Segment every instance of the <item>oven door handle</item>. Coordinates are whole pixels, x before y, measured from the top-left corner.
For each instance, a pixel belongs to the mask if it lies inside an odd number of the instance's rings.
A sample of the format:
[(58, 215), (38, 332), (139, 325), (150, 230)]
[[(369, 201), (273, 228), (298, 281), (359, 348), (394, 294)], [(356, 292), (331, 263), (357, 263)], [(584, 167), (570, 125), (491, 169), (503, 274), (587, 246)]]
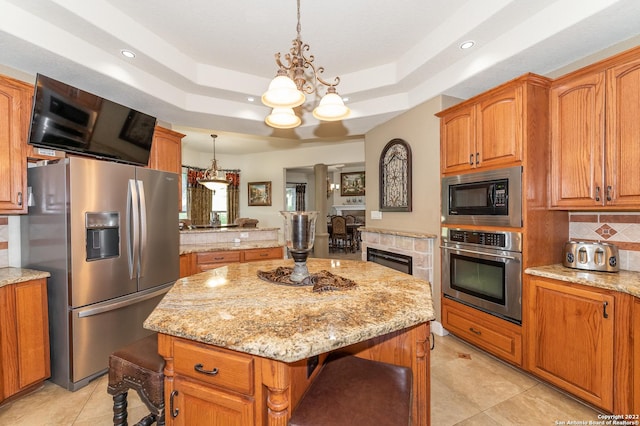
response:
[(504, 255), (498, 255), (485, 252), (471, 250), (467, 249), (450, 247), (444, 246), (440, 246), (441, 249), (452, 251), (458, 251), (467, 253), (494, 257), (498, 258), (502, 258), (512, 260), (520, 260), (517, 258), (512, 256)]

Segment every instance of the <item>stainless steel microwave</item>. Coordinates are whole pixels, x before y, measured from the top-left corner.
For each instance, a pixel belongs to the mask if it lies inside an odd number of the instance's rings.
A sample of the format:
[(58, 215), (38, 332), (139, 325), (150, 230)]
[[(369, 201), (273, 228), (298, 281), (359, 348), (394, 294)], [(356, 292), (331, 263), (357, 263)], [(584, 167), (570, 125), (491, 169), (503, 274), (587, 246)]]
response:
[(442, 216), (440, 221), (444, 224), (462, 224), (518, 227), (522, 227), (522, 169), (519, 165), (515, 167), (444, 177), (442, 179), (441, 194)]

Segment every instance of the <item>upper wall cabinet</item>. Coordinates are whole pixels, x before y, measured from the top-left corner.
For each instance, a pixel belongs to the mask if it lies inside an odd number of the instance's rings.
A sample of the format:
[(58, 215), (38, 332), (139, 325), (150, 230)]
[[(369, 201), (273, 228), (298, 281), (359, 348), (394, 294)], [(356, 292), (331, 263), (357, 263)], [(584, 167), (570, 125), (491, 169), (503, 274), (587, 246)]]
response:
[(31, 103), (30, 103), (33, 87), (25, 83), (0, 75), (0, 214), (27, 213), (26, 192), (26, 160), (23, 150), (26, 143)]
[(637, 209), (640, 205), (640, 146), (638, 139), (640, 129), (640, 47), (562, 77), (553, 83), (550, 96), (551, 130), (551, 207), (561, 209), (585, 209), (605, 207), (609, 209)]
[(178, 182), (178, 190), (179, 210), (182, 210), (182, 202), (181, 189), (182, 191), (181, 178), (182, 167), (181, 160), (181, 143), (182, 139), (185, 135), (156, 125), (154, 133), (151, 152), (149, 158), (148, 167), (153, 169), (177, 173), (179, 177)]
[[(506, 167), (520, 164), (523, 159), (523, 147), (526, 129), (526, 113), (537, 101), (536, 96), (529, 96), (528, 85), (535, 84), (547, 87), (549, 83), (547, 79), (531, 74), (527, 74), (437, 114), (441, 119), (441, 173), (448, 174), (464, 172), (484, 168)], [(546, 111), (547, 106), (544, 102), (541, 107)]]

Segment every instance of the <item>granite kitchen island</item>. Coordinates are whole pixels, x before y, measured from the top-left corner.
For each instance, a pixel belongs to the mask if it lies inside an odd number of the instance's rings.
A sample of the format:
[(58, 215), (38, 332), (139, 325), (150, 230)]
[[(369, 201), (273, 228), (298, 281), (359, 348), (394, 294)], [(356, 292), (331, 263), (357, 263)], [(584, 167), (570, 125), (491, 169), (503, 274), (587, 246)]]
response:
[(322, 270), (355, 281), (356, 287), (342, 290), (313, 292), (311, 286), (296, 287), (272, 283), (257, 278), (258, 271), (270, 271), (280, 266), (293, 266), (291, 259), (229, 265), (178, 280), (145, 322), (144, 327), (159, 332), (159, 352), (165, 359), (165, 396), (168, 424), (286, 425), (291, 412), (317, 374), (328, 353), (338, 350), (355, 354), (361, 357), (410, 367), (413, 372), (413, 425), (429, 425), (429, 321), (435, 319), (429, 283), (371, 262), (318, 259), (309, 259), (308, 266), (312, 275)]

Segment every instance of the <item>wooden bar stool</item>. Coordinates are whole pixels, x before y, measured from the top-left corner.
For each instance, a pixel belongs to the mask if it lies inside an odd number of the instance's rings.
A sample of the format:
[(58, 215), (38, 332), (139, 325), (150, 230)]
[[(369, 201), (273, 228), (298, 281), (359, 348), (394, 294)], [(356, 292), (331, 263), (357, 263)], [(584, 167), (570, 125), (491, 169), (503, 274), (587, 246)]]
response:
[(115, 426), (122, 426), (127, 425), (127, 393), (130, 388), (136, 390), (141, 399), (149, 409), (150, 413), (138, 422), (136, 426), (149, 426), (156, 420), (158, 426), (165, 426), (164, 407), (164, 376), (163, 372), (165, 361), (158, 353), (157, 334), (153, 334), (124, 347), (112, 353), (109, 358), (109, 382), (107, 390), (113, 397), (114, 404), (113, 409), (114, 414), (113, 421)]
[(295, 409), (289, 422), (289, 426), (344, 426), (366, 425), (388, 426), (411, 425), (412, 397), (412, 373), (410, 368), (360, 358), (350, 355), (335, 356), (331, 355)]

